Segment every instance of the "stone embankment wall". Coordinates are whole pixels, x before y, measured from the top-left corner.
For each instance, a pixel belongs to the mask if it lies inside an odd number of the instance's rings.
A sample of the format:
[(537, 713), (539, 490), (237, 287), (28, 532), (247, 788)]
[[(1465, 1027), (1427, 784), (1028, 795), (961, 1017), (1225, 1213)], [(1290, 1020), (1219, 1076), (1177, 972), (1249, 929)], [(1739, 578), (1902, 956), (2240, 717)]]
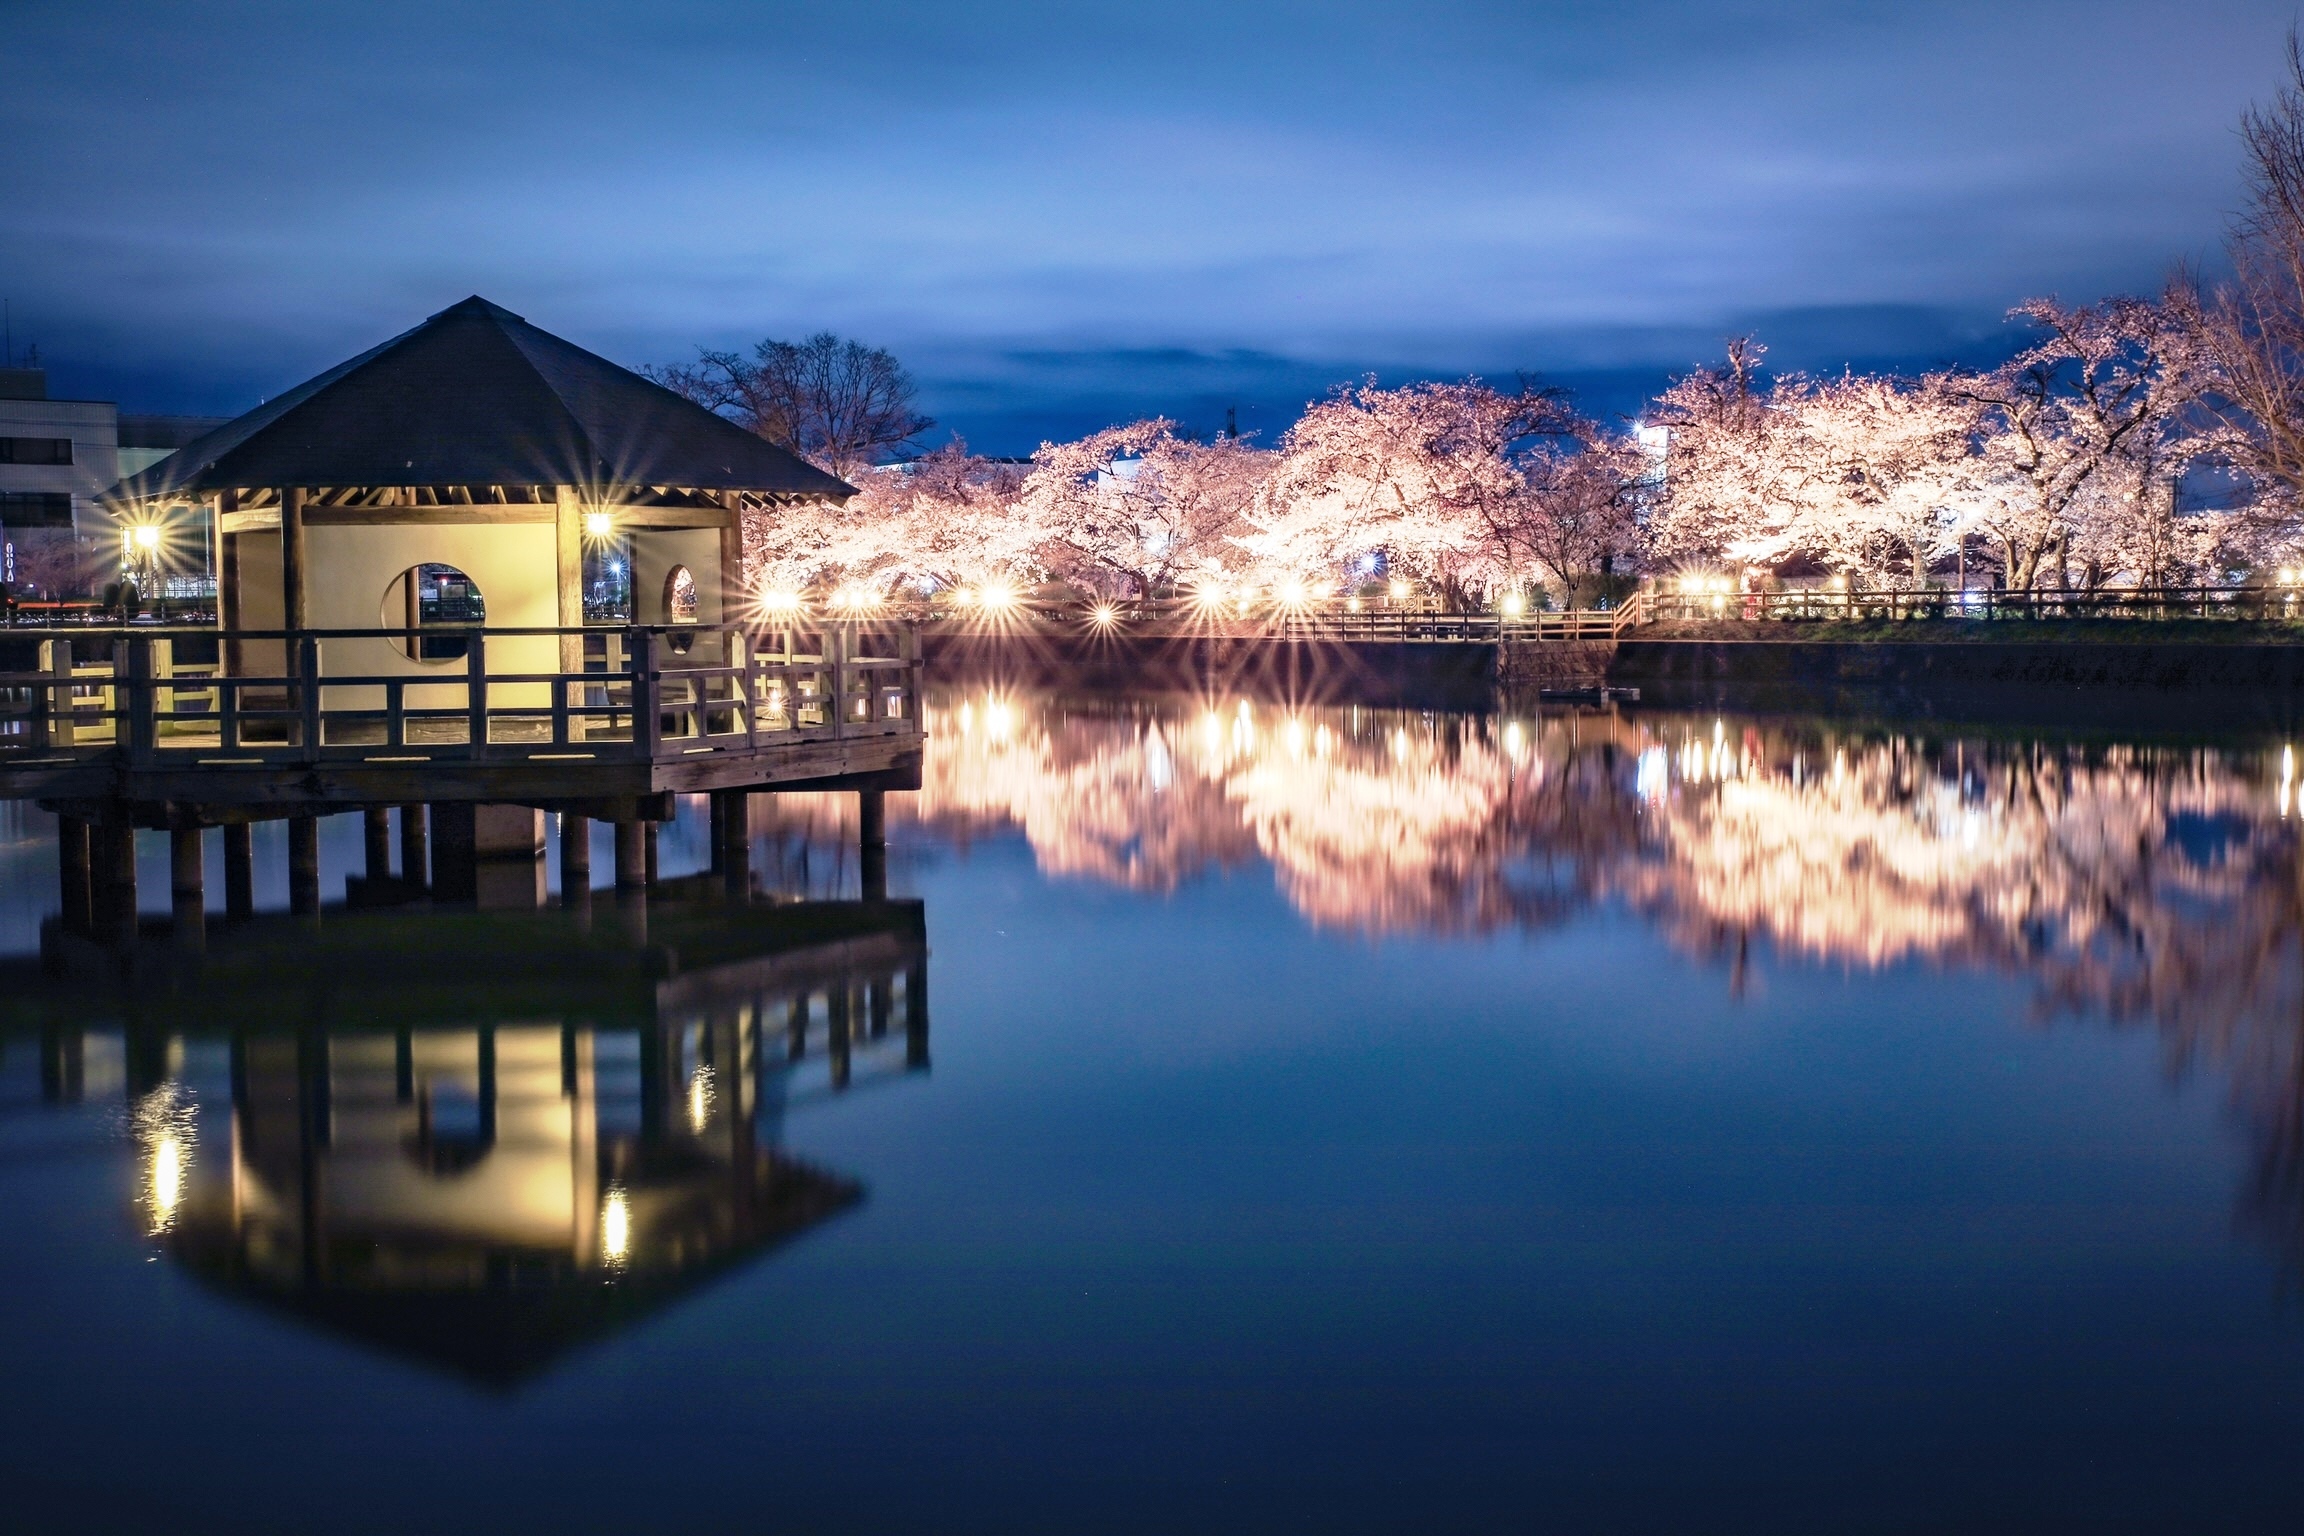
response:
[(1005, 635), (929, 630), (922, 637), (931, 682), (967, 686), (979, 680), (1099, 691), (1160, 690), (1417, 708), (1478, 709), (1489, 706), (1497, 679), (1496, 646), (1476, 643), (1404, 644), (1027, 631)]
[(1985, 640), (1864, 642), (1667, 639), (1623, 641), (1609, 664), (1608, 682), (1641, 688), (1643, 705), (1711, 707), (2119, 729), (2287, 732), (2304, 723), (2304, 644), (2139, 639), (1997, 642)]

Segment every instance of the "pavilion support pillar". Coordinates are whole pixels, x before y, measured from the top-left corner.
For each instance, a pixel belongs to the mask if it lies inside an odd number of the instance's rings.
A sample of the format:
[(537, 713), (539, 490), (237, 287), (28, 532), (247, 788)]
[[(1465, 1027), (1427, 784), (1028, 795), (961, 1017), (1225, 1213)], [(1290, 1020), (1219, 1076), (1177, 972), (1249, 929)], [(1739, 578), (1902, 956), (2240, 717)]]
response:
[(401, 879), (414, 888), (423, 888), (429, 884), (429, 842), (426, 807), (422, 802), (399, 806)]
[(135, 937), (137, 922), (137, 876), (134, 826), (125, 820), (109, 820), (98, 824), (94, 856), (96, 924), (99, 938), (108, 942), (125, 941)]
[[(584, 624), (582, 576), (583, 538), (583, 510), (575, 487), (558, 485), (555, 489), (555, 527), (557, 590), (557, 623), (563, 630), (580, 629)], [(564, 673), (579, 673), (584, 670), (583, 639), (582, 634), (563, 634), (559, 640), (559, 670)]]
[[(240, 534), (225, 532), (225, 518), (237, 510), (237, 493), (228, 489), (217, 492), (213, 507), (213, 513), (217, 554), (218, 614), (220, 628), (229, 636), (243, 628), (243, 603), (240, 568)], [(223, 641), (219, 659), (226, 674), (236, 676), (245, 674), (241, 641), (233, 637)]]
[(476, 807), (471, 802), (438, 802), (430, 805), (432, 894), (436, 900), (447, 902), (475, 902), (478, 898), (478, 888)]
[(253, 914), (253, 881), (252, 826), (246, 822), (227, 823), (222, 829), (223, 841), (227, 918), (244, 919)]
[(861, 894), (864, 900), (884, 900), (887, 894), (886, 873), (885, 790), (872, 789), (858, 791)]
[(647, 883), (645, 843), (645, 829), (649, 824), (635, 820), (615, 822), (614, 857), (614, 879), (618, 890), (643, 890)]
[(77, 818), (60, 817), (58, 821), (58, 849), (60, 916), (64, 931), (82, 937), (89, 935), (93, 927), (90, 823)]
[(318, 818), (310, 815), (295, 815), (288, 818), (290, 909), (295, 915), (317, 917), (321, 906)]
[(640, 823), (642, 829), (643, 851), (642, 861), (644, 884), (652, 889), (659, 881), (658, 847), (659, 843), (659, 824), (653, 821)]
[(851, 1074), (851, 984), (844, 978), (833, 982), (826, 990), (827, 1018), (827, 1049), (829, 1058), (831, 1086), (837, 1091), (844, 1090), (849, 1086)]
[(204, 831), (195, 826), (171, 828), (171, 908), (174, 937), (179, 946), (195, 950), (203, 948), (205, 940)]
[(364, 874), (368, 881), (382, 883), (391, 880), (391, 829), (389, 808), (381, 806), (371, 806), (363, 809), (364, 859)]
[(751, 794), (745, 788), (715, 791), (712, 797), (715, 842), (713, 862), (731, 892), (740, 893), (749, 890), (750, 818)]
[[(287, 487), (279, 491), (280, 504), (282, 567), (282, 609), (285, 629), (292, 630), (308, 629), (308, 561), (304, 511), (305, 494), (301, 487)], [(294, 666), (298, 652), (292, 641), (287, 648), (290, 667)]]
[(560, 870), (563, 905), (572, 905), (589, 898), (591, 886), (590, 819), (571, 810), (560, 813), (559, 828)]
[(912, 1070), (926, 1070), (930, 1063), (928, 1044), (929, 1023), (925, 960), (917, 960), (907, 969), (905, 981), (906, 1068)]

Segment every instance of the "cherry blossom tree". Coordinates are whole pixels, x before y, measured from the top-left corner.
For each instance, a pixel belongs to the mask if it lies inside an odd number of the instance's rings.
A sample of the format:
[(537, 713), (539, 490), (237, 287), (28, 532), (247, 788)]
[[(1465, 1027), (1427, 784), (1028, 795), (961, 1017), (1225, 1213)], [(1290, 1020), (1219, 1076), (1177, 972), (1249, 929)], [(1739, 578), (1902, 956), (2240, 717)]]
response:
[(745, 526), (747, 564), (763, 589), (792, 591), (839, 582), (862, 583), (882, 591), (907, 582), (931, 588), (984, 580), (996, 575), (1037, 575), (1037, 532), (1016, 506), (1024, 473), (1019, 465), (975, 456), (957, 439), (913, 462), (858, 474), (858, 493), (844, 505), (822, 503), (748, 513)]
[(1555, 393), (1524, 384), (1517, 393), (1502, 393), (1475, 379), (1456, 384), (1425, 383), (1384, 391), (1371, 382), (1341, 390), (1309, 408), (1280, 444), (1278, 463), (1239, 543), (1264, 567), (1294, 575), (1333, 574), (1365, 554), (1382, 550), (1394, 570), (1431, 580), (1455, 606), (1471, 602), (1475, 592), (1511, 575), (1510, 548), (1496, 530), (1516, 524), (1526, 486), (1518, 460), (1530, 438), (1563, 429), (1564, 412)]
[(2042, 585), (2051, 560), (2064, 586), (2080, 517), (2103, 506), (2111, 481), (2124, 474), (2162, 475), (2183, 456), (2172, 444), (2188, 430), (2203, 382), (2200, 358), (2172, 306), (2134, 298), (2115, 298), (2070, 309), (2048, 298), (2029, 301), (2010, 312), (2038, 328), (2042, 337), (1997, 371), (1962, 381), (1956, 389), (1981, 411), (1981, 469), (1972, 502), (1976, 525), (1999, 543), (2008, 585), (2023, 590)]
[(1797, 507), (1786, 527), (1790, 543), (1843, 570), (1924, 588), (1932, 565), (1961, 533), (1978, 466), (1969, 448), (1978, 413), (1948, 374), (1934, 373), (1912, 380), (1851, 373), (1832, 380), (1787, 379), (1771, 394), (1782, 450), (1773, 456), (1785, 478), (1782, 491)]
[(1164, 594), (1189, 576), (1219, 567), (1235, 552), (1231, 542), (1273, 466), (1273, 455), (1231, 435), (1204, 442), (1182, 436), (1166, 417), (1109, 428), (1072, 443), (1043, 443), (1017, 493), (1017, 515), (1030, 528), (1049, 571), (1096, 593), (1142, 597)]

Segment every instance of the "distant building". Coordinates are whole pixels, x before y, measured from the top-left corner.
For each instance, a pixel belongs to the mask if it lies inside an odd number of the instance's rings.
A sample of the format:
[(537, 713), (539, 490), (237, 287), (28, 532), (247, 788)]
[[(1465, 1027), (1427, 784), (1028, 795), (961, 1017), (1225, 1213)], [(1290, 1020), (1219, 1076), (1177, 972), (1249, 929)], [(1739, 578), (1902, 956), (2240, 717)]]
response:
[(45, 369), (34, 367), (0, 368), (0, 577), (12, 590), (71, 596), (100, 585), (117, 574), (117, 529), (101, 502), (102, 494), (120, 479), (144, 469), (223, 422), (220, 418), (120, 416), (114, 402), (49, 399)]

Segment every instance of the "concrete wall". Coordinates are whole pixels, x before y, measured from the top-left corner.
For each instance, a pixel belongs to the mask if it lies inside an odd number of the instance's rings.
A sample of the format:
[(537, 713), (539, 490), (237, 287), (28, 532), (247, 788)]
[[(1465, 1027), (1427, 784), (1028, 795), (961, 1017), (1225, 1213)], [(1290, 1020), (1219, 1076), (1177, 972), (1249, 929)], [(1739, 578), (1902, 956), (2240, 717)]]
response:
[(2141, 637), (2135, 641), (2023, 642), (1970, 641), (1910, 642), (1624, 641), (1609, 668), (1608, 681), (1642, 689), (1641, 704), (2130, 730), (2288, 732), (2304, 726), (2304, 645), (2273, 643), (2154, 642)]

